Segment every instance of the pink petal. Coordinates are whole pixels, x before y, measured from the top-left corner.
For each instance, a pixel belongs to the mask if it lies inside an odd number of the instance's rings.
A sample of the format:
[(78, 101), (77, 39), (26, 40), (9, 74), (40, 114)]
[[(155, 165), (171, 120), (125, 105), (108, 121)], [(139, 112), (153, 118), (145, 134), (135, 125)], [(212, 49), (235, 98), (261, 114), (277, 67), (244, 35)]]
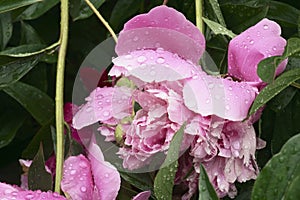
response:
[(66, 200), (66, 198), (56, 193), (50, 192), (43, 192), (39, 190), (37, 191), (24, 190), (26, 191), (20, 190), (8, 184), (2, 183), (0, 181), (0, 199), (3, 200), (15, 199), (20, 200), (38, 200), (42, 199), (53, 200)]
[(183, 96), (185, 105), (191, 110), (204, 116), (213, 115), (226, 119), (234, 121), (239, 121), (245, 119), (247, 115), (249, 109), (256, 95), (256, 88), (254, 88), (245, 83), (236, 82), (226, 79), (219, 78), (203, 74), (196, 78), (189, 80), (186, 84), (183, 89)]
[(93, 142), (92, 141), (89, 147), (89, 156), (88, 156), (91, 164), (92, 172), (94, 179), (95, 186), (94, 195), (100, 197), (101, 200), (111, 200), (116, 198), (118, 194), (118, 192), (120, 188), (121, 180), (120, 175), (116, 168), (108, 162), (105, 161), (104, 158), (103, 154), (99, 146)]
[[(145, 82), (151, 82), (174, 81), (179, 80), (191, 77), (198, 71), (202, 69), (196, 66), (192, 63), (182, 59), (177, 55), (164, 50), (160, 48), (155, 51), (153, 50), (146, 50), (134, 51), (127, 55), (116, 57), (118, 58), (113, 59), (113, 63), (119, 67), (113, 67), (112, 70), (114, 74), (120, 74), (122, 73), (127, 76), (131, 75)], [(119, 69), (119, 73), (115, 72)]]
[(142, 192), (141, 192), (135, 196), (134, 196), (132, 200), (148, 200), (149, 199), (151, 195), (151, 191), (144, 191)]
[(155, 49), (159, 47), (163, 48), (170, 52), (179, 54), (183, 58), (192, 60), (192, 61), (197, 64), (205, 48), (205, 40), (199, 29), (186, 19), (184, 15), (172, 8), (164, 6), (158, 6), (150, 11), (149, 13), (139, 15), (130, 20), (124, 25), (124, 29), (119, 35), (116, 51), (118, 55), (123, 55), (139, 49)]
[[(261, 82), (261, 81), (257, 74), (257, 66), (260, 61), (266, 58), (271, 56), (282, 55), (284, 48), (286, 44), (286, 40), (280, 36), (281, 32), (280, 26), (275, 22), (267, 19), (263, 19), (258, 23), (255, 26), (251, 27), (230, 41), (228, 55), (229, 55), (228, 62), (228, 70), (229, 74), (235, 77), (245, 81)], [(278, 66), (276, 73), (277, 75), (285, 69), (287, 62), (287, 60), (282, 63)]]
[(90, 164), (87, 158), (86, 159), (83, 155), (80, 155), (76, 156), (72, 156), (65, 160), (64, 165), (63, 178), (61, 182), (61, 188), (67, 196), (69, 196), (74, 200), (88, 200), (92, 199), (93, 185), (93, 183)]
[(114, 88), (96, 88), (86, 99), (88, 102), (80, 108), (80, 109), (76, 114), (73, 119), (73, 128), (80, 129), (86, 126), (90, 125), (99, 121), (103, 122), (110, 121), (114, 118), (121, 119), (125, 117), (130, 115), (132, 111), (131, 94), (131, 90), (127, 88), (123, 87), (118, 87)]

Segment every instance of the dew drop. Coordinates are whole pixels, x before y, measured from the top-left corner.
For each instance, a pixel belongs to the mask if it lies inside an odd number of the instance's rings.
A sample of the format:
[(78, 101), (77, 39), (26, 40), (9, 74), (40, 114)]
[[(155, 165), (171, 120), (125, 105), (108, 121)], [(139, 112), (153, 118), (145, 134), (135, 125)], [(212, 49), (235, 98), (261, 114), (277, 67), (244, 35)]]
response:
[(207, 104), (210, 103), (210, 99), (206, 99), (206, 101), (205, 101)]
[(230, 106), (228, 105), (225, 106), (226, 110), (230, 110)]
[(130, 70), (132, 70), (132, 65), (127, 65), (127, 69)]
[(264, 30), (267, 30), (269, 28), (267, 24), (266, 23), (263, 27)]
[(125, 56), (125, 59), (132, 59), (133, 57), (133, 56), (129, 54)]
[(87, 188), (83, 186), (80, 188), (81, 193), (82, 191), (84, 194), (87, 190)]
[(228, 88), (231, 92), (233, 90), (232, 86), (229, 86)]
[(70, 174), (73, 175), (76, 173), (76, 170), (74, 169), (70, 171)]
[(160, 43), (158, 41), (156, 44), (155, 42), (155, 47), (158, 48), (160, 47)]
[(250, 40), (249, 44), (250, 42), (250, 44), (254, 44), (254, 40)]
[(277, 49), (275, 45), (272, 49), (274, 51), (278, 50)]
[(30, 199), (34, 198), (34, 195), (32, 194), (27, 194), (25, 197), (25, 199)]
[(81, 168), (86, 168), (87, 166), (88, 165), (84, 162), (80, 162), (79, 165)]
[(86, 109), (86, 112), (91, 112), (93, 110), (92, 107), (88, 106)]
[(145, 31), (145, 35), (149, 35), (149, 31)]
[(139, 38), (136, 36), (133, 38), (133, 41), (136, 41), (134, 42), (138, 41)]
[(152, 76), (156, 75), (156, 73), (153, 69), (151, 72), (150, 70), (150, 75)]
[(109, 176), (109, 174), (106, 173), (105, 176), (107, 179)]
[(159, 53), (159, 54), (164, 53), (164, 49), (160, 47), (156, 49), (156, 52)]
[(109, 111), (104, 111), (103, 113), (103, 117), (104, 116), (106, 117), (110, 115)]
[(156, 62), (160, 64), (163, 64), (165, 61), (166, 60), (162, 57), (158, 57), (160, 58), (157, 58)]
[(208, 86), (209, 90), (210, 89), (214, 88), (214, 83), (209, 83)]
[(245, 104), (248, 104), (250, 102), (247, 100), (245, 100)]
[(142, 63), (146, 61), (148, 59), (144, 56), (140, 56), (137, 58), (137, 62)]

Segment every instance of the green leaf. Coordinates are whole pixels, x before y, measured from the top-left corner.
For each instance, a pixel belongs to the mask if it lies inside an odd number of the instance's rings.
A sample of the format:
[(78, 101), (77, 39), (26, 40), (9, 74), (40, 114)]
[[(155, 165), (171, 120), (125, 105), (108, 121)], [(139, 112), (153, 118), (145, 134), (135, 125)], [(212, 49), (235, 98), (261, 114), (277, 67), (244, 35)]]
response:
[(150, 173), (128, 173), (120, 171), (121, 172), (119, 172), (122, 178), (135, 187), (143, 191), (150, 190), (152, 189), (153, 185), (152, 180), (149, 174)]
[(42, 40), (41, 39), (35, 29), (30, 25), (22, 21), (21, 22), (21, 37), (20, 44), (43, 44)]
[(40, 142), (44, 144), (44, 154), (47, 158), (48, 157), (53, 153), (53, 145), (51, 135), (50, 124), (48, 124), (43, 126), (42, 126), (34, 136), (33, 138), (24, 150), (23, 149), (22, 156), (23, 158), (27, 158), (31, 159), (34, 158), (35, 155), (38, 150)]
[(45, 125), (51, 121), (54, 117), (54, 103), (52, 99), (46, 94), (38, 89), (29, 85), (20, 82), (16, 82), (16, 83), (10, 85), (10, 86), (3, 88), (3, 90), (21, 104), (41, 125)]
[(275, 77), (275, 73), (277, 68), (279, 64), (287, 58), (296, 54), (300, 52), (300, 38), (290, 38), (287, 43), (287, 45), (284, 52), (282, 56), (278, 56), (270, 57), (261, 61), (258, 65), (257, 72), (257, 73), (261, 79), (262, 80), (268, 83), (272, 82), (273, 81)]
[(21, 18), (21, 19), (28, 20), (32, 20), (37, 18), (41, 16), (57, 4), (58, 4), (59, 0), (44, 0), (44, 1), (34, 4), (30, 6), (22, 13)]
[(0, 148), (1, 148), (7, 145), (12, 141), (20, 127), (21, 127), (26, 117), (27, 116), (22, 113), (17, 113), (18, 110), (7, 110), (3, 112), (1, 112), (0, 119), (0, 125), (1, 123), (0, 132)]
[(281, 74), (274, 82), (266, 86), (258, 95), (254, 101), (249, 112), (249, 116), (255, 113), (258, 109), (264, 105), (283, 90), (289, 86), (290, 84), (299, 79), (300, 79), (300, 68), (295, 68)]
[(177, 131), (172, 140), (170, 144), (168, 152), (165, 160), (163, 164), (162, 163), (162, 167), (158, 172), (155, 178), (154, 183), (154, 193), (157, 199), (160, 200), (172, 200), (172, 196), (173, 190), (174, 180), (178, 165), (178, 161), (180, 148), (183, 137), (184, 129), (185, 129), (185, 125), (184, 123), (178, 131)]
[(12, 22), (11, 15), (10, 13), (4, 13), (0, 14), (0, 50), (3, 50), (6, 46), (10, 39), (12, 35), (13, 30), (13, 26)]
[(38, 62), (38, 58), (37, 56), (33, 56), (25, 59), (21, 58), (15, 59), (7, 63), (3, 64), (0, 65), (0, 87), (4, 87), (16, 82), (19, 80), (26, 74), (34, 67), (35, 67)]
[(286, 107), (291, 101), (295, 95), (297, 91), (297, 89), (292, 87), (288, 87), (285, 89), (272, 99), (268, 105), (273, 110), (277, 112), (280, 111)]
[(27, 6), (41, 1), (43, 0), (1, 0), (0, 3), (0, 13), (6, 12), (9, 11), (22, 7)]
[(230, 30), (229, 30), (220, 24), (210, 20), (203, 17), (202, 18), (203, 20), (212, 31), (216, 34), (220, 34), (229, 36), (230, 38), (234, 38), (236, 35)]
[[(84, 19), (90, 17), (93, 13), (93, 12), (90, 8), (86, 3), (85, 0), (70, 0), (69, 4), (70, 6), (70, 13), (73, 20), (74, 21), (81, 19)], [(90, 0), (90, 1), (94, 6), (97, 10), (105, 1), (106, 0)]]
[(46, 171), (45, 167), (45, 163), (44, 159), (43, 150), (42, 144), (41, 143), (39, 150), (33, 160), (28, 172), (28, 186), (30, 190), (38, 190), (47, 191), (52, 190), (52, 186), (53, 182), (52, 179), (52, 175)]
[(219, 4), (217, 0), (209, 0), (209, 2), (218, 20), (221, 26), (222, 25), (223, 27), (227, 27), (226, 26), (221, 10)]
[(252, 196), (252, 200), (270, 200), (268, 199), (277, 200), (285, 199), (287, 200), (300, 199), (300, 192), (299, 188), (300, 180), (300, 133), (288, 140), (279, 153), (272, 157), (272, 158), (266, 165), (262, 170), (257, 179), (254, 185)]
[(200, 164), (200, 171), (198, 187), (199, 187), (199, 200), (217, 200), (219, 199), (213, 187), (210, 182), (209, 178), (202, 164)]

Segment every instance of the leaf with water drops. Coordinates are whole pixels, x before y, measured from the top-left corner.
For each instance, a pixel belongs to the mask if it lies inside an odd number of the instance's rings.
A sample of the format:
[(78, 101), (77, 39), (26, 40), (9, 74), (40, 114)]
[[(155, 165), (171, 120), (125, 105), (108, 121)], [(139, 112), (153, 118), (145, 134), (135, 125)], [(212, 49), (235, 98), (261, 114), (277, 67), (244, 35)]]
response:
[(0, 14), (0, 50), (3, 50), (6, 46), (10, 39), (12, 35), (13, 29), (13, 25), (10, 13), (4, 13)]
[(290, 84), (299, 79), (300, 79), (300, 68), (296, 68), (288, 71), (279, 76), (275, 81), (265, 87), (258, 95), (254, 101), (251, 107), (248, 115), (250, 116), (251, 115), (255, 113), (258, 109), (264, 105), (283, 90), (289, 86)]
[(296, 54), (300, 52), (300, 38), (290, 38), (287, 43), (287, 45), (284, 52), (282, 56), (276, 56), (267, 58), (263, 60), (258, 64), (257, 73), (261, 79), (262, 80), (268, 83), (271, 83), (274, 79), (276, 70), (279, 64), (287, 58)]
[(172, 200), (172, 196), (173, 190), (174, 180), (178, 165), (178, 161), (180, 148), (183, 137), (185, 126), (185, 124), (183, 124), (180, 129), (176, 132), (170, 144), (169, 150), (161, 169), (158, 172), (155, 178), (154, 183), (154, 193), (157, 199), (160, 200)]
[(207, 25), (216, 35), (219, 34), (225, 35), (231, 37), (229, 38), (233, 38), (237, 35), (235, 34), (230, 30), (229, 30), (220, 24), (203, 17), (202, 18), (203, 20)]
[(212, 185), (211, 184), (208, 176), (205, 169), (201, 163), (200, 165), (200, 172), (198, 185), (199, 189), (199, 200), (217, 200), (219, 199)]
[[(90, 17), (93, 13), (93, 12), (90, 8), (85, 1), (86, 0), (70, 0), (69, 4), (70, 8), (70, 14), (73, 20), (75, 21), (80, 19), (84, 19)], [(90, 1), (94, 6), (97, 10), (105, 1), (106, 0), (90, 0)]]
[(36, 56), (29, 57), (24, 59), (25, 58), (19, 58), (15, 59), (9, 58), (2, 56), (0, 56), (1, 60), (3, 60), (8, 59), (6, 63), (0, 64), (0, 87), (4, 87), (14, 83), (18, 81), (34, 67), (35, 67), (38, 62), (38, 57)]
[(52, 183), (53, 183), (52, 179), (52, 175), (48, 172), (46, 171), (45, 167), (45, 163), (42, 144), (41, 144), (37, 153), (33, 160), (28, 172), (28, 186), (30, 190), (38, 190), (47, 191), (52, 190)]
[(45, 13), (57, 4), (58, 4), (59, 0), (46, 0), (39, 2), (30, 6), (22, 13), (21, 18), (21, 19), (26, 20), (31, 20), (35, 19), (39, 17)]
[(0, 13), (2, 13), (17, 9), (22, 7), (27, 6), (41, 1), (43, 0), (1, 0), (0, 3)]
[(300, 189), (299, 191), (300, 177), (300, 133), (287, 141), (278, 154), (274, 155), (270, 161), (266, 165), (262, 170), (257, 179), (254, 185), (252, 196), (252, 200), (270, 200), (268, 199), (277, 200), (287, 199), (286, 200), (300, 199)]
[(48, 95), (36, 88), (21, 82), (17, 82), (11, 85), (2, 89), (13, 98), (17, 101), (36, 119), (41, 125), (45, 125), (51, 121), (54, 117), (54, 103), (53, 101)]
[(217, 0), (209, 0), (209, 3), (211, 6), (221, 26), (222, 25), (224, 27), (226, 27), (225, 21), (222, 14), (220, 7), (220, 6)]

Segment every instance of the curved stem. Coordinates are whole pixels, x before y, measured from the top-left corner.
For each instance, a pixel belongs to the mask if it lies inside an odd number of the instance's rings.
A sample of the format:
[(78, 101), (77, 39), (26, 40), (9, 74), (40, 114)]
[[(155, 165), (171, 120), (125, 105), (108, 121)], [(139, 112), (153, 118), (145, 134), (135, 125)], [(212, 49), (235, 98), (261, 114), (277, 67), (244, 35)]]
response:
[(94, 6), (89, 0), (85, 0), (85, 1), (87, 4), (92, 10), (103, 24), (112, 36), (115, 42), (117, 42), (117, 37), (113, 30), (112, 29), (107, 22), (98, 11)]
[(201, 32), (202, 34), (204, 31), (204, 24), (202, 19), (203, 11), (203, 0), (195, 0), (196, 14), (196, 25), (199, 29)]
[(164, 0), (163, 3), (163, 5), (167, 5), (168, 1), (169, 0)]
[(57, 67), (56, 84), (56, 96), (55, 100), (56, 104), (55, 108), (56, 112), (56, 143), (57, 147), (56, 158), (56, 166), (55, 187), (55, 192), (60, 193), (60, 185), (62, 177), (63, 162), (64, 156), (64, 127), (63, 104), (64, 77), (65, 60), (67, 47), (68, 33), (68, 0), (61, 0), (61, 13), (60, 36), (60, 47), (58, 57)]
[(296, 82), (291, 83), (291, 86), (296, 87), (294, 88), (300, 89), (300, 84)]

